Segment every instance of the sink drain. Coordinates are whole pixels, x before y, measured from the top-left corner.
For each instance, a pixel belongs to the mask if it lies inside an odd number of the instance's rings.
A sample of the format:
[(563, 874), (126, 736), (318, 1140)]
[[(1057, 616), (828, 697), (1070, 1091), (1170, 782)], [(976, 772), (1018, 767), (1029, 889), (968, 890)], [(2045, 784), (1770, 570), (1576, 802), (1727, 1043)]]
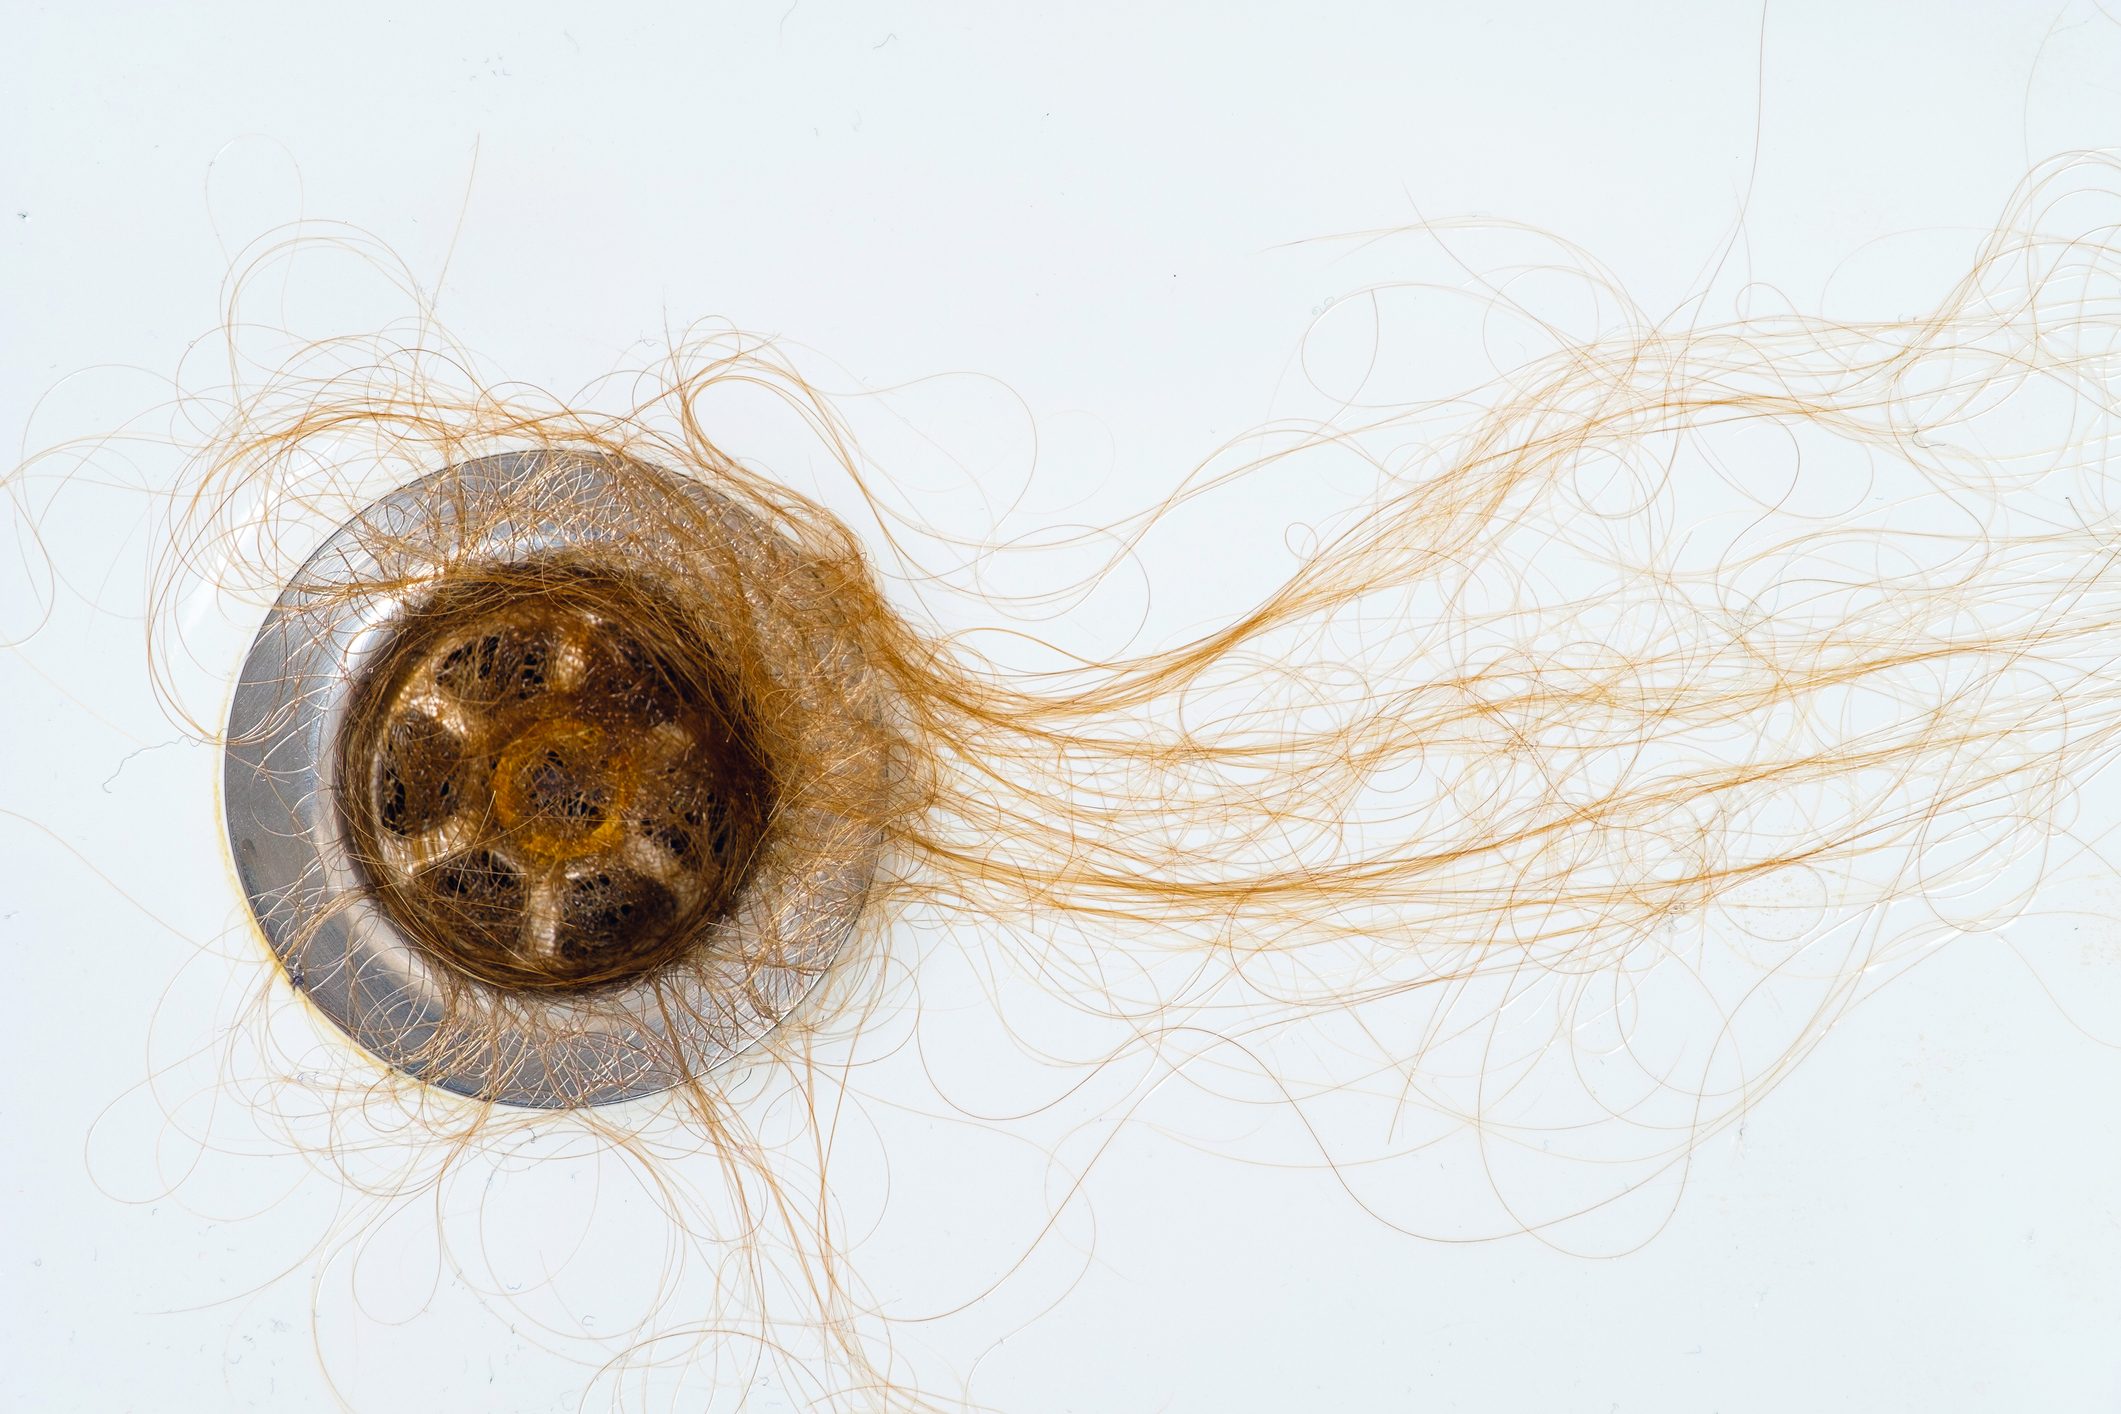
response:
[(239, 877), (263, 934), (296, 986), (353, 1040), (385, 1062), (458, 1094), (541, 1108), (607, 1103), (666, 1090), (725, 1062), (778, 1026), (833, 962), (858, 920), (882, 854), (892, 752), (889, 702), (833, 608), (832, 578), (765, 520), (702, 484), (627, 458), (533, 451), (468, 460), (382, 498), (341, 527), (288, 583), (253, 643), (231, 706), (224, 773), (228, 829)]

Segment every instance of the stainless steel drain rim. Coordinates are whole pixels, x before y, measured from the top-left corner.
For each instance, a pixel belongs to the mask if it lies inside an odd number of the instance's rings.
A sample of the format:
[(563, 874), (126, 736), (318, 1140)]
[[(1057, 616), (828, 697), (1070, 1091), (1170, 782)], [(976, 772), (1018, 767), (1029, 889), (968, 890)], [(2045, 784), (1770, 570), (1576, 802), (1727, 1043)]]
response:
[[(225, 817), (236, 871), (256, 921), (294, 986), (357, 1044), (385, 1063), (456, 1094), (543, 1109), (606, 1104), (653, 1094), (702, 1076), (757, 1043), (805, 998), (844, 946), (866, 902), (884, 844), (881, 824), (797, 802), (777, 814), (766, 848), (727, 916), (709, 927), (685, 960), (644, 978), (580, 992), (524, 991), (493, 986), (448, 969), (406, 938), (370, 895), (352, 854), (335, 781), (338, 740), (354, 685), (405, 614), (447, 568), (602, 546), (623, 552), (626, 571), (671, 583), (681, 571), (639, 551), (654, 525), (612, 519), (614, 507), (639, 506), (644, 484), (694, 524), (714, 527), (741, 568), (752, 621), (805, 708), (806, 731), (844, 735), (849, 749), (803, 753), (837, 775), (829, 799), (883, 798), (887, 766), (873, 746), (886, 706), (876, 679), (828, 615), (791, 609), (805, 580), (799, 551), (762, 521), (701, 483), (631, 461), (541, 450), (484, 457), (449, 467), (382, 497), (341, 526), (290, 580), (253, 642), (230, 706), (224, 772)], [(793, 595), (769, 596), (756, 585), (799, 586)]]

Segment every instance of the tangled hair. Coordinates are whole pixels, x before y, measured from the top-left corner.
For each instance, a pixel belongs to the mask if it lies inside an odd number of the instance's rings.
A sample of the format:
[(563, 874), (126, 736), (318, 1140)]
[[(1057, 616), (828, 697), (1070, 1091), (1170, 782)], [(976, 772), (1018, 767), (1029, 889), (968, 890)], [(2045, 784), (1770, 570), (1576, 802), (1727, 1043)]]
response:
[[(942, 582), (838, 407), (773, 344), (725, 331), (689, 336), (637, 377), (562, 399), (480, 378), (426, 315), (394, 336), (314, 342), (263, 373), (239, 366), (185, 477), (158, 571), (158, 663), (169, 664), (175, 603), (202, 582), (258, 602), (279, 595), (325, 527), (410, 484), (434, 511), (333, 594), (414, 604), (343, 746), (361, 882), (443, 965), (457, 1027), (411, 1066), (439, 1088), (481, 1094), (496, 1051), (564, 1047), (574, 999), (648, 985), (685, 1029), (724, 1025), (714, 1007), (767, 990), (772, 1030), (736, 1033), (713, 1067), (669, 1056), (662, 1100), (568, 1116), (588, 1145), (630, 1154), (713, 1272), (702, 1289), (670, 1274), (612, 1368), (680, 1370), (724, 1398), (763, 1360), (821, 1408), (970, 1403), (901, 1368), (887, 1317), (851, 1273), (852, 1229), (826, 1176), (863, 1066), (909, 1055), (940, 975), (997, 1004), (1021, 978), (1068, 1020), (1008, 1027), (1052, 1081), (1027, 1116), (1121, 1062), (1155, 1065), (1233, 1100), (1288, 1108), (1351, 1194), (1391, 1226), (1425, 1230), (1390, 1162), (1466, 1134), (1500, 1207), (1483, 1231), (1532, 1231), (1560, 1245), (1744, 1111), (1870, 986), (1938, 942), (2010, 923), (2057, 867), (2079, 790), (2121, 742), (2113, 640), (2121, 615), (2111, 483), (2121, 288), (2106, 158), (2074, 157), (2036, 172), (1960, 281), (1923, 316), (1847, 322), (1785, 312), (1720, 323), (1651, 320), (1580, 252), (1548, 256), (1607, 311), (1596, 333), (1568, 338), (1486, 282), (1472, 296), (1552, 337), (1488, 385), (1432, 402), (1341, 400), (1325, 417), (1267, 425), (1202, 464), (1171, 497), (1099, 532), (1120, 548), (1078, 587), (1094, 584), (1169, 516), (1275, 466), (1359, 467), (1369, 487), (1275, 591), (1192, 639), (1114, 655), (1043, 645), (1034, 667), (918, 613), (907, 594)], [(585, 839), (634, 791), (633, 831), (678, 830), (660, 866), (716, 847), (682, 891), (609, 883), (578, 910), (587, 937), (629, 896), (649, 919), (626, 947), (522, 963), (524, 866), (447, 838), (438, 793), (473, 757), (493, 828)], [(336, 1094), (301, 1142), (392, 1203), (449, 1184), (477, 1152), (504, 1156), (538, 1117), (348, 1064), (331, 1083), (266, 1062), (252, 1096)], [(580, 770), (542, 804), (499, 806), (515, 768), (392, 707), (452, 673), (495, 701), (572, 652), (574, 703), (556, 716)], [(879, 845), (858, 931), (793, 985), (785, 936), (731, 924), (742, 891), (832, 865), (862, 838)], [(763, 388), (796, 416), (874, 526), (858, 530), (718, 440), (709, 394)], [(497, 558), (449, 478), (494, 456), (531, 457), (547, 479), (597, 468), (599, 495), (513, 502), (494, 514), (554, 524), (564, 555)], [(1601, 1193), (1544, 1200), (1522, 1164), (1587, 1157), (1596, 1131)], [(1652, 1012), (1688, 1022), (1679, 1050), (1634, 1049)], [(1077, 1195), (1095, 1154), (1075, 1157), (1029, 1252)], [(306, 232), (237, 274), (226, 315), (245, 330), (242, 290)], [(978, 1107), (928, 1060), (939, 1107), (971, 1120)], [(672, 756), (648, 750), (659, 723), (690, 722)], [(570, 1093), (597, 1094), (593, 1055)]]

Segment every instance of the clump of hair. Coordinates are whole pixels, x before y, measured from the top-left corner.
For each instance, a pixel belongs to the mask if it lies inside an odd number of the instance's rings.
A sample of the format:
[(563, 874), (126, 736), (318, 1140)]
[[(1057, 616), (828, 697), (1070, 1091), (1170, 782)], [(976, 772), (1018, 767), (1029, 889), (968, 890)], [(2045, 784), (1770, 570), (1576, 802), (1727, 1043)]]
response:
[[(896, 922), (949, 920), (1079, 1018), (1111, 1022), (1113, 1045), (1039, 1055), (1073, 1071), (1166, 1046), (1185, 1028), (1243, 1046), (1273, 1101), (1304, 1111), (1358, 1103), (1386, 1124), (1312, 1128), (1324, 1162), (1377, 1173), (1455, 1124), (1489, 1145), (1573, 1135), (1544, 1087), (1577, 1087), (1611, 1140), (1612, 1201), (1672, 1166), (1776, 1082), (1866, 985), (1931, 944), (2013, 918), (2027, 895), (1989, 887), (2056, 838), (2073, 794), (2121, 745), (2121, 693), (2111, 669), (2121, 601), (2106, 454), (2115, 432), (2121, 261), (2110, 221), (2070, 213), (2113, 186), (2112, 164), (2084, 157), (2037, 172), (1959, 282), (1924, 316), (1844, 323), (1794, 314), (1679, 326), (1650, 320), (1589, 265), (1577, 270), (1619, 316), (1462, 397), (1268, 428), (1111, 533), (1130, 544), (1164, 515), (1291, 458), (1335, 454), (1370, 469), (1372, 491), (1275, 591), (1191, 640), (1034, 671), (1009, 668), (916, 612), (895, 547), (919, 528), (883, 496), (842, 415), (772, 344), (725, 332), (687, 339), (633, 381), (567, 399), (479, 379), (427, 316), (406, 336), (316, 343), (229, 392), (188, 473), (159, 578), (164, 635), (179, 588), (203, 580), (268, 600), (300, 562), (296, 527), (488, 454), (538, 452), (615, 468), (623, 493), (580, 513), (614, 527), (562, 562), (462, 563), (430, 524), (432, 594), (347, 750), (373, 767), (364, 806), (375, 878), (426, 880), (394, 905), (477, 985), (563, 991), (684, 966), (728, 901), (719, 874), (687, 904), (642, 905), (641, 942), (527, 974), (490, 940), (522, 929), (521, 868), (498, 855), (384, 862), (470, 748), (439, 749), (387, 707), (420, 674), (469, 673), (498, 692), (561, 650), (564, 622), (606, 622), (619, 697), (575, 711), (543, 804), (508, 806), (524, 829), (574, 830), (600, 806), (585, 762), (635, 761), (656, 721), (688, 714), (723, 790), (720, 823), (678, 783), (654, 820), (725, 856), (733, 888), (820, 765), (793, 724), (809, 708), (755, 625), (762, 595), (790, 623), (824, 625), (883, 704), (856, 748), (889, 763), (888, 789), (834, 806), (881, 836), (886, 861), (861, 932), (802, 1008), (728, 1069), (688, 1076), (659, 1106), (578, 1120), (662, 1176), (666, 1143), (712, 1155), (696, 1181), (725, 1189), (682, 1220), (703, 1242), (743, 1249), (710, 1309), (661, 1309), (639, 1350), (732, 1340), (807, 1377), (820, 1407), (907, 1407), (886, 1317), (858, 1296), (826, 1176), (853, 1074), (918, 1027), (917, 949)], [(741, 383), (779, 396), (876, 519), (866, 536), (720, 443), (699, 412), (710, 389)], [(435, 1150), (505, 1144), (519, 1117), (447, 1101), (386, 1075), (351, 1101), (412, 1111)], [(1661, 1006), (1696, 1017), (1699, 1045), (1615, 1072), (1565, 1064), (1591, 1036), (1623, 1053), (1642, 1013)], [(703, 485), (759, 523), (783, 553), (762, 571), (671, 489)], [(1502, 1223), (1552, 1236), (1600, 1202), (1544, 1213), (1498, 1190)], [(1750, 428), (1788, 439), (1767, 477), (1723, 457)], [(1716, 479), (1750, 514), (1696, 519), (1694, 477)], [(1811, 464), (1864, 484), (1846, 495), (1801, 495)], [(1537, 988), (1544, 997), (1529, 1028), (1503, 1004)], [(1380, 1178), (1363, 1199), (1411, 1229)], [(1794, 1010), (1763, 1004), (1778, 978), (1806, 999)], [(1332, 1047), (1279, 1044), (1307, 1027), (1330, 1029)]]

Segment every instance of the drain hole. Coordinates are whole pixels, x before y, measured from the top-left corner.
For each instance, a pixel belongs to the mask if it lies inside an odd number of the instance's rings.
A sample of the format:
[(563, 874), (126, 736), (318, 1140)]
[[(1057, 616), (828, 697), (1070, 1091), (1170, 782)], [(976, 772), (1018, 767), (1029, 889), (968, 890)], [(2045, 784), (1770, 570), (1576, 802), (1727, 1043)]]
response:
[(593, 830), (607, 815), (612, 791), (608, 780), (598, 777), (598, 762), (577, 760), (578, 753), (548, 746), (520, 772), (519, 787), (528, 817), (560, 824), (575, 832)]
[(384, 829), (399, 837), (414, 835), (438, 826), (454, 814), (464, 800), (462, 747), (448, 729), (429, 718), (414, 715), (396, 719), (386, 732), (375, 785), (378, 819)]
[(733, 832), (731, 812), (722, 795), (704, 780), (690, 775), (669, 775), (655, 782), (653, 790), (643, 792), (644, 804), (652, 808), (636, 816), (634, 829), (687, 867), (698, 867), (710, 863), (717, 868), (728, 868)]
[(490, 851), (479, 850), (455, 857), (425, 872), (419, 881), (428, 885), (427, 892), (455, 930), (469, 934), (488, 947), (503, 947), (521, 928), (526, 891), (521, 873)]
[(677, 685), (671, 667), (630, 636), (607, 627), (589, 644), (582, 697), (585, 703), (650, 727), (677, 720), (682, 712), (684, 695)]
[(730, 808), (721, 795), (708, 787), (689, 792), (678, 816), (689, 829), (705, 838), (712, 855), (717, 861), (727, 861), (732, 837), (732, 825)]
[(547, 684), (552, 648), (549, 635), (510, 629), (486, 634), (450, 649), (435, 670), (436, 682), (447, 692), (470, 706), (491, 707), (507, 701), (526, 701), (542, 692)]
[(697, 841), (691, 832), (676, 825), (663, 822), (643, 821), (638, 826), (643, 836), (659, 847), (682, 865), (688, 867), (695, 866), (699, 861)]
[(631, 950), (643, 941), (658, 938), (667, 928), (676, 911), (675, 901), (664, 887), (639, 875), (617, 870), (601, 871), (569, 881), (562, 903), (561, 928), (558, 940), (560, 956), (569, 962), (608, 961), (611, 949)]

